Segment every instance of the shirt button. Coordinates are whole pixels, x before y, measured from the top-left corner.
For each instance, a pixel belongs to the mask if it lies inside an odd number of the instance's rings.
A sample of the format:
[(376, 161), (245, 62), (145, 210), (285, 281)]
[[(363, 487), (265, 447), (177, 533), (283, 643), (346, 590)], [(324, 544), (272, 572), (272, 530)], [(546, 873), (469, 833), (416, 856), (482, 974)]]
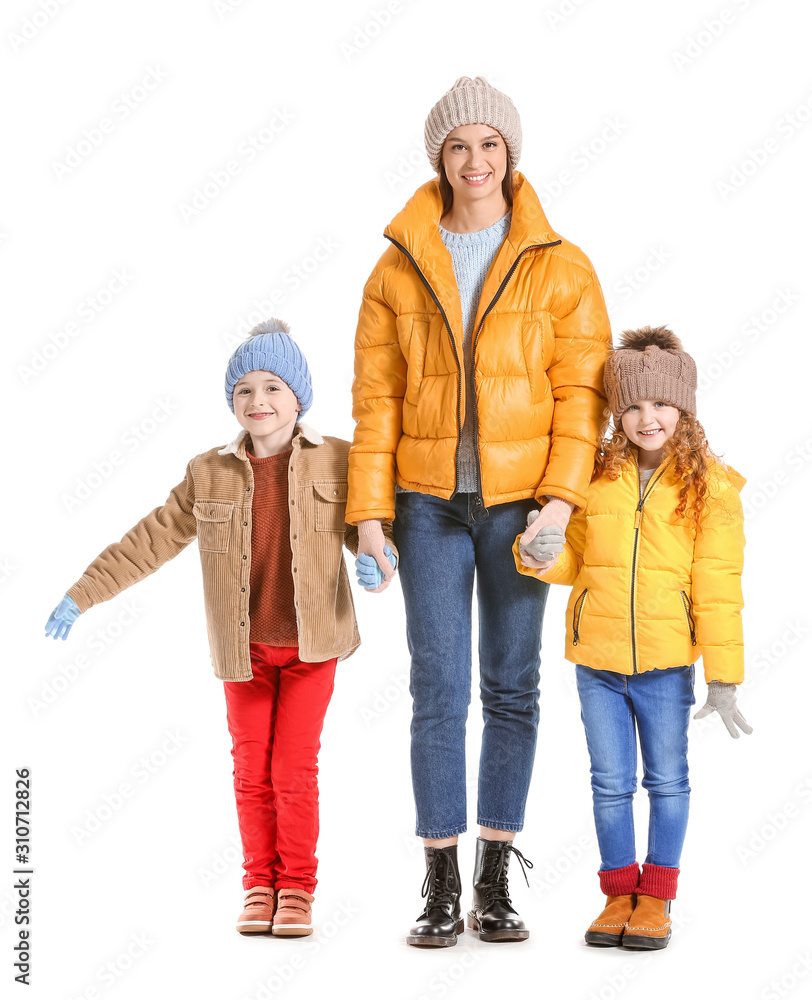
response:
[(293, 540), (296, 540), (298, 536), (296, 535), (298, 534), (293, 534), (292, 537)]
[(295, 567), (293, 567), (293, 572), (295, 573), (297, 572), (297, 568)]
[(244, 521), (243, 524), (243, 526), (247, 526), (248, 522)]
[(246, 488), (246, 491), (247, 493), (251, 491), (251, 488)]
[(336, 490), (334, 490), (333, 493), (333, 495), (338, 495), (338, 491)]
[(245, 593), (245, 587), (242, 587), (241, 590), (241, 592)]
[(295, 505), (295, 500), (293, 499), (291, 499), (290, 504), (291, 506)]
[(212, 511), (211, 509), (210, 514), (212, 517), (215, 513), (215, 511), (213, 510)]
[(247, 555), (244, 554), (242, 558), (244, 559), (242, 560), (246, 560), (247, 559)]
[(240, 623), (241, 627), (244, 627), (245, 623), (246, 622), (242, 622)]

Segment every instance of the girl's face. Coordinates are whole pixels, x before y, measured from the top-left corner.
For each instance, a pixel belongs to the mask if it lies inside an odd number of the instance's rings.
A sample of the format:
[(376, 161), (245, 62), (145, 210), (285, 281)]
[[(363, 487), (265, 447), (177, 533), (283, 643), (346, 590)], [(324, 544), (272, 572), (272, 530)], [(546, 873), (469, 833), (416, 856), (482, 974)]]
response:
[(297, 416), (301, 408), (296, 396), (287, 384), (272, 372), (264, 371), (251, 371), (239, 379), (233, 391), (233, 401), (235, 414), (241, 426), (249, 432), (254, 442), (263, 441), (270, 446), (288, 444), (291, 440)]
[(621, 416), (622, 429), (631, 443), (637, 446), (642, 456), (643, 452), (650, 453), (649, 458), (658, 458), (665, 443), (674, 435), (680, 416), (679, 408), (661, 401), (647, 400), (638, 400), (627, 408)]
[(471, 124), (453, 129), (446, 138), (442, 153), (442, 160), (448, 180), (454, 192), (455, 198), (459, 197), (467, 201), (483, 199), (501, 193), (501, 186), (507, 170), (507, 147), (500, 134), (491, 126), (483, 124)]

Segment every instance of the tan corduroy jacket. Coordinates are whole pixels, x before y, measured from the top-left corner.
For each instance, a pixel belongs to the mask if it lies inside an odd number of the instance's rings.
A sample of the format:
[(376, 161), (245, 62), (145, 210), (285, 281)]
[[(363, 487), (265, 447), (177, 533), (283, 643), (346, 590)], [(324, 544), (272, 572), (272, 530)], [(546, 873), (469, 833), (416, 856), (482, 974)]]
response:
[[(99, 555), (67, 593), (82, 611), (107, 600), (158, 569), (197, 537), (200, 552), (211, 657), (217, 678), (235, 682), (252, 678), (249, 648), (249, 612), (252, 522), (253, 472), (245, 452), (248, 435), (244, 430), (230, 445), (198, 455), (189, 462), (184, 480), (172, 490), (165, 504), (149, 513), (122, 538)], [(318, 662), (334, 657), (342, 659), (353, 653), (360, 643), (347, 571), (342, 553), (342, 542), (354, 555), (357, 551), (357, 531), (345, 523), (348, 441), (321, 435), (300, 423), (294, 432), (288, 476), (292, 562), (300, 657), (303, 662)], [(392, 545), (391, 526), (384, 525), (388, 543)]]

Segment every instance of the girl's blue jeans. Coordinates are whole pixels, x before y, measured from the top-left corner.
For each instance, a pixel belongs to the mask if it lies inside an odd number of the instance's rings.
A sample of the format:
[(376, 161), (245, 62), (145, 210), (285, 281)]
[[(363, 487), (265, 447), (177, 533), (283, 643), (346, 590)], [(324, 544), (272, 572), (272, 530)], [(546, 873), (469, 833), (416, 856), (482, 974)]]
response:
[(448, 500), (420, 493), (399, 493), (396, 498), (395, 538), (400, 555), (399, 572), (404, 597), (411, 664), (410, 689), (412, 695), (411, 762), (418, 837), (437, 839), (454, 836), (466, 830), (466, 784), (465, 733), (471, 694), (472, 650), (472, 601), (475, 576), (477, 587), (480, 692), (484, 722), (478, 774), (478, 823), (498, 830), (521, 831), (536, 745), (541, 627), (549, 584), (517, 573), (511, 551), (516, 535), (524, 531), (528, 511), (538, 507), (532, 499), (489, 507), (487, 520), (475, 523), (473, 494), (459, 494)]
[(643, 765), (643, 786), (649, 793), (648, 863), (678, 869), (688, 820), (690, 787), (688, 783), (687, 734), (691, 707), (694, 703), (694, 666), (657, 669), (633, 675), (628, 675), (576, 665), (576, 678), (591, 764), (594, 819), (601, 858), (601, 871), (625, 867), (636, 862), (632, 802), (637, 782), (637, 735), (639, 739)]

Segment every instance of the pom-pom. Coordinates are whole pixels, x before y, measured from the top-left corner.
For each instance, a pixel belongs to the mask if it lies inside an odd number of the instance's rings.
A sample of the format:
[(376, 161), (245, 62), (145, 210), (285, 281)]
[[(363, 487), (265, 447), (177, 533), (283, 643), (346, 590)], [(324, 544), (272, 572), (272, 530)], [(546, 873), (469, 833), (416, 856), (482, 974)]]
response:
[(654, 346), (662, 350), (670, 350), (683, 351), (684, 349), (680, 340), (670, 329), (664, 326), (653, 328), (648, 326), (635, 330), (625, 330), (622, 334), (618, 350), (626, 349), (643, 351), (650, 346)]
[(271, 317), (270, 319), (263, 321), (254, 327), (246, 336), (246, 340), (265, 334), (283, 333), (290, 334), (290, 328), (288, 324), (280, 319)]

